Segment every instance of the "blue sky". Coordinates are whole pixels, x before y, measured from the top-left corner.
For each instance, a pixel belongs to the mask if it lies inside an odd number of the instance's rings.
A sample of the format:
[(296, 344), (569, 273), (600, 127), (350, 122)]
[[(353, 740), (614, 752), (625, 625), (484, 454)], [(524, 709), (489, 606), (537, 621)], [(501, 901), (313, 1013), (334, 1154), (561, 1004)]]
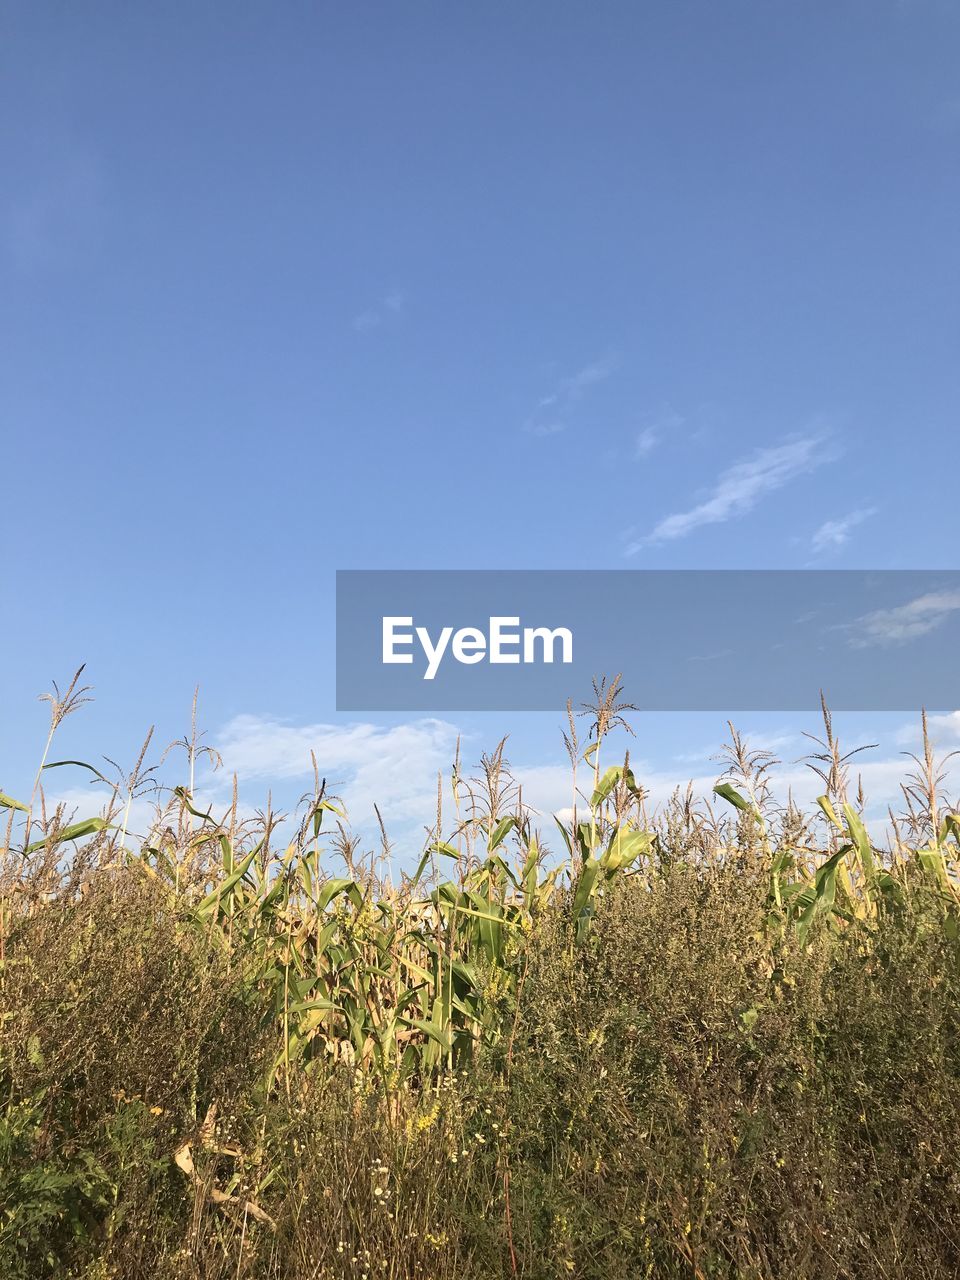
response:
[[(301, 790), (287, 755), (319, 741), (360, 802), (382, 782), (403, 815), (404, 762), (428, 774), (460, 729), (478, 750), (510, 730), (513, 756), (535, 772), (557, 761), (558, 716), (468, 717), (433, 728), (392, 717), (359, 726), (333, 714), (333, 573), (347, 567), (951, 567), (955, 566), (960, 236), (960, 9), (935, 0), (790, 3), (546, 4), (2, 5), (0, 254), (4, 605), (0, 787), (23, 787), (45, 732), (36, 694), (86, 660), (97, 701), (66, 726), (66, 749), (129, 758), (151, 722), (164, 742), (184, 731), (196, 682), (212, 740), (233, 746), (253, 789)], [(648, 718), (641, 754), (664, 777), (716, 745), (723, 717)], [(868, 736), (906, 732), (890, 720), (850, 726)], [(796, 730), (768, 717), (757, 729), (779, 742)]]

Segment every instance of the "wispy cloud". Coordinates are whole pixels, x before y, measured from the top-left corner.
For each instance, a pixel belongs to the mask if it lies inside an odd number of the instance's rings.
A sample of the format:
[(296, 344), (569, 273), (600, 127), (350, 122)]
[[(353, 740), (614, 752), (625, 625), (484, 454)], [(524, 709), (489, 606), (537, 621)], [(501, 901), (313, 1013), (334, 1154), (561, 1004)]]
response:
[(355, 316), (352, 322), (352, 327), (359, 332), (367, 331), (379, 327), (388, 320), (401, 314), (405, 305), (405, 296), (400, 292), (391, 292), (383, 297), (376, 306), (366, 309)]
[(687, 510), (671, 514), (659, 522), (649, 534), (628, 544), (625, 550), (626, 555), (633, 555), (648, 546), (683, 538), (704, 526), (721, 523), (743, 516), (752, 510), (762, 498), (782, 488), (795, 479), (814, 470), (828, 460), (830, 456), (822, 434), (790, 441), (776, 447), (761, 449), (751, 458), (740, 461), (721, 473), (714, 489), (702, 502)]
[(861, 617), (849, 626), (851, 645), (858, 648), (905, 643), (928, 634), (939, 628), (950, 616), (960, 610), (960, 591), (927, 592), (904, 605), (885, 610), (877, 610)]
[(822, 554), (839, 549), (848, 542), (852, 531), (876, 513), (876, 508), (863, 508), (854, 511), (846, 516), (839, 519), (825, 521), (815, 532), (810, 542), (814, 554)]
[(559, 385), (559, 392), (569, 400), (575, 401), (581, 397), (587, 389), (596, 384), (604, 381), (612, 375), (616, 367), (616, 362), (611, 356), (588, 364), (569, 377), (562, 379)]
[(637, 434), (634, 447), (636, 459), (644, 459), (659, 446), (667, 434), (683, 425), (684, 419), (673, 411), (662, 415), (652, 422), (642, 428)]
[(536, 436), (550, 436), (565, 430), (576, 405), (592, 387), (607, 380), (616, 371), (617, 363), (612, 356), (587, 364), (571, 375), (561, 378), (550, 392), (541, 397), (533, 411), (523, 424), (523, 431)]

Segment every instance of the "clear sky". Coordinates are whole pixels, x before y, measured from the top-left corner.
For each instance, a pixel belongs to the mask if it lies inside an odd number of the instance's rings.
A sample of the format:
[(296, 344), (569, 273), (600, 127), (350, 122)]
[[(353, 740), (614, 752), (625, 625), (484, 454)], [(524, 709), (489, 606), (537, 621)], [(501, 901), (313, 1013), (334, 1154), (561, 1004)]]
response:
[[(86, 660), (98, 701), (67, 726), (68, 749), (129, 759), (151, 722), (164, 742), (185, 730), (194, 683), (201, 683), (203, 720), (256, 795), (270, 785), (300, 793), (299, 761), (316, 744), (358, 800), (377, 792), (407, 821), (411, 770), (430, 773), (461, 729), (477, 751), (507, 730), (531, 779), (557, 759), (559, 715), (347, 724), (333, 712), (333, 573), (347, 567), (955, 567), (960, 388), (960, 6), (939, 0), (693, 0), (500, 4), (56, 4), (0, 3), (0, 224), (3, 636), (0, 788), (23, 787), (44, 735), (36, 694)], [(723, 718), (676, 717), (648, 722), (638, 752), (664, 776), (714, 749)], [(790, 732), (772, 720), (758, 728), (781, 741)]]

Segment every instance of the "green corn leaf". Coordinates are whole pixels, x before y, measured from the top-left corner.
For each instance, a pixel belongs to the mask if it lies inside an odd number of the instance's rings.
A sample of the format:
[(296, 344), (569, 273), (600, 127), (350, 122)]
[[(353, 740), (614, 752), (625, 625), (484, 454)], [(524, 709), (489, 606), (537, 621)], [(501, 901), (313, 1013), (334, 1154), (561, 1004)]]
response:
[(399, 962), (401, 965), (423, 981), (428, 982), (432, 981), (432, 975), (425, 969), (411, 960), (409, 956), (402, 953), (399, 957)]
[(947, 893), (951, 892), (949, 877), (947, 873), (944, 854), (937, 848), (925, 848), (917, 851), (917, 856), (923, 869), (939, 888)]
[(327, 800), (322, 800), (315, 804), (311, 817), (314, 840), (318, 838), (322, 824), (323, 812), (330, 812), (342, 820), (345, 819), (345, 813), (340, 807)]
[(844, 844), (816, 870), (813, 886), (798, 897), (797, 902), (803, 901), (805, 905), (797, 925), (797, 932), (801, 945), (805, 942), (813, 921), (820, 916), (828, 913), (834, 906), (836, 895), (836, 879), (840, 862), (853, 846)]
[(457, 849), (445, 842), (437, 841), (424, 852), (416, 871), (412, 879), (414, 885), (418, 884), (432, 856), (436, 855), (446, 857), (458, 862), (460, 856)]
[(597, 833), (597, 824), (586, 821), (582, 821), (577, 824), (577, 834), (578, 846), (582, 850), (592, 853), (593, 847), (593, 841)]
[(438, 906), (443, 905), (456, 905), (460, 895), (459, 887), (451, 881), (445, 881), (440, 884), (429, 894), (429, 900)]
[(444, 841), (437, 841), (431, 848), (434, 853), (451, 859), (455, 861), (459, 860), (460, 854), (457, 848)]
[(333, 900), (340, 895), (345, 895), (355, 907), (359, 908), (363, 902), (363, 894), (358, 884), (354, 880), (347, 878), (333, 878), (325, 882), (317, 897), (316, 908), (318, 913), (324, 912)]
[(197, 915), (202, 918), (215, 912), (222, 899), (230, 893), (242, 879), (259, 851), (260, 844), (248, 853), (227, 878), (215, 887), (201, 902), (197, 908)]
[(448, 1052), (452, 1046), (452, 1040), (449, 1030), (431, 1021), (420, 1019), (412, 1019), (404, 1017), (399, 1020), (409, 1028), (417, 1030), (426, 1035), (433, 1041), (437, 1043), (444, 1052)]
[(498, 925), (505, 925), (509, 927), (521, 927), (519, 921), (514, 921), (487, 911), (469, 907), (456, 903), (453, 908), (458, 914), (462, 914), (485, 921), (493, 922)]
[(219, 839), (221, 847), (223, 863), (223, 868), (225, 875), (229, 876), (234, 869), (234, 859), (233, 848), (229, 839), (226, 835), (221, 835)]
[(488, 845), (488, 851), (491, 852), (497, 848), (502, 842), (510, 830), (516, 826), (516, 818), (512, 816), (508, 816), (499, 820), (491, 833)]
[(505, 860), (499, 855), (495, 855), (488, 857), (484, 865), (487, 870), (491, 873), (498, 871), (505, 875), (510, 882), (516, 887), (518, 883), (512, 870)]
[[(61, 830), (54, 839), (54, 844), (81, 839), (87, 836), (103, 830), (115, 828), (100, 817), (80, 821)], [(25, 852), (30, 853), (49, 844), (47, 839), (43, 839), (30, 843)]]
[(836, 829), (842, 831), (842, 825), (836, 813), (828, 796), (824, 795), (817, 798), (816, 803), (832, 824)]
[(870, 839), (862, 820), (850, 804), (846, 803), (843, 808), (847, 823), (847, 830), (859, 855), (864, 874), (868, 881), (872, 881), (876, 874), (876, 867)]
[(562, 836), (568, 855), (572, 857), (572, 852), (571, 835), (559, 818), (554, 815), (554, 820)]
[(218, 825), (212, 815), (212, 805), (210, 811), (205, 813), (200, 811), (194, 807), (190, 794), (185, 787), (180, 786), (174, 789), (174, 793), (181, 801), (190, 813), (205, 823), (214, 826)]
[(729, 783), (718, 783), (713, 789), (715, 794), (726, 800), (733, 806), (739, 810), (744, 811), (753, 811), (753, 805)]
[(652, 840), (651, 833), (631, 828), (624, 829), (618, 826), (611, 837), (607, 847), (600, 861), (605, 874), (610, 876), (634, 863), (642, 856), (650, 851)]
[(336, 1003), (326, 999), (315, 999), (299, 1001), (288, 1006), (288, 1012), (293, 1013), (297, 1013), (317, 1011), (335, 1011), (340, 1008)]
[(579, 919), (587, 907), (593, 895), (601, 868), (599, 861), (590, 855), (584, 861), (578, 881), (573, 902), (573, 915), (575, 920)]
[(619, 781), (623, 773), (622, 766), (611, 766), (605, 772), (594, 791), (591, 798), (591, 808), (596, 809), (607, 797), (613, 790)]
[(637, 784), (634, 773), (629, 767), (625, 771), (623, 766), (611, 766), (605, 772), (593, 793), (591, 800), (591, 808), (596, 809), (610, 794), (622, 779), (628, 791), (635, 796), (640, 795), (641, 789)]
[(69, 759), (60, 761), (48, 762), (43, 767), (44, 771), (67, 766), (73, 766), (83, 768), (89, 772), (112, 789), (114, 788), (114, 784), (97, 769), (93, 766), (86, 762), (78, 760)]

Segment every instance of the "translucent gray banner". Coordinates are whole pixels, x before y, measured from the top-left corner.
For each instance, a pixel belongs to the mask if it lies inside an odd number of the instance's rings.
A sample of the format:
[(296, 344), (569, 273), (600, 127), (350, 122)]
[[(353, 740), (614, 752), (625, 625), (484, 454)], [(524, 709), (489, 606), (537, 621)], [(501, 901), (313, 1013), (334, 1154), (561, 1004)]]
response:
[(647, 710), (808, 710), (822, 688), (836, 710), (948, 710), (960, 705), (957, 672), (960, 635), (960, 571), (696, 571), (428, 571), (349, 570), (337, 572), (337, 708), (342, 711), (553, 710), (582, 695), (595, 675), (622, 673), (632, 700)]

